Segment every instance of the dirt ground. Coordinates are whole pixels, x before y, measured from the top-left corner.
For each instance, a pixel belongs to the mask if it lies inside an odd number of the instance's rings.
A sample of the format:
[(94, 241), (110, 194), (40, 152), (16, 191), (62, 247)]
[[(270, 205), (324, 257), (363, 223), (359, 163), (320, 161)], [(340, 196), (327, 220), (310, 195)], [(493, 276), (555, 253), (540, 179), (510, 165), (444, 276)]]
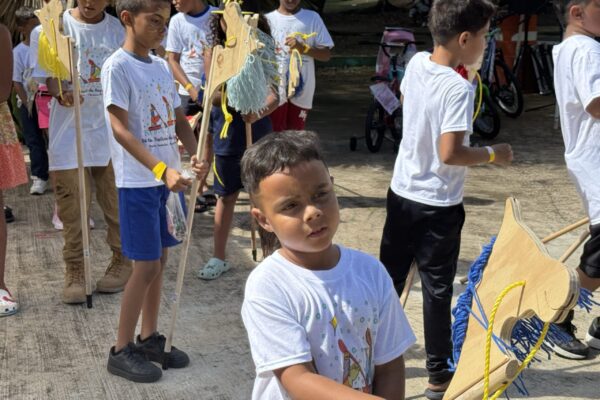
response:
[[(240, 314), (245, 279), (254, 266), (250, 252), (247, 209), (248, 203), (244, 196), (238, 205), (228, 256), (235, 268), (216, 281), (205, 282), (195, 278), (196, 270), (210, 258), (212, 217), (209, 213), (196, 216), (181, 306), (174, 344), (190, 353), (191, 365), (183, 370), (168, 370), (156, 384), (134, 384), (108, 374), (106, 368), (108, 350), (115, 340), (121, 295), (94, 295), (94, 309), (63, 305), (60, 300), (63, 277), (62, 236), (50, 225), (54, 195), (28, 196), (27, 186), (5, 193), (6, 203), (13, 207), (17, 220), (8, 226), (7, 283), (20, 302), (21, 310), (17, 315), (0, 320), (0, 399), (204, 399), (209, 400), (250, 399), (254, 370)], [(521, 201), (524, 219), (536, 234), (542, 237), (584, 217), (582, 206), (565, 170), (561, 133), (553, 128), (553, 97), (527, 96), (525, 107), (550, 106), (526, 113), (518, 120), (502, 119), (503, 128), (496, 141), (508, 141), (514, 146), (515, 162), (509, 169), (486, 166), (471, 168), (467, 179), (465, 203), (467, 217), (463, 232), (459, 275), (464, 275), (484, 244), (499, 230), (506, 196), (515, 196)], [(364, 118), (370, 99), (367, 82), (372, 69), (357, 68), (348, 70), (323, 70), (319, 72), (315, 110), (310, 113), (309, 126), (321, 135), (341, 207), (341, 222), (336, 242), (377, 255), (385, 213), (385, 198), (395, 159), (391, 143), (385, 143), (380, 153), (370, 154), (360, 140), (358, 151), (349, 152), (349, 137), (363, 135)], [(555, 358), (533, 366), (524, 373), (531, 398), (560, 399), (597, 399), (600, 374), (599, 356), (596, 351), (589, 360), (576, 362)], [(420, 286), (417, 281), (408, 300), (407, 315), (419, 341), (407, 354), (407, 399), (420, 399), (426, 383), (424, 360)], [(91, 210), (97, 226), (91, 235), (94, 277), (98, 279), (111, 258), (104, 240), (107, 229), (96, 204)], [(166, 331), (173, 295), (179, 250), (171, 252), (165, 277), (160, 329)], [(550, 244), (549, 251), (557, 259), (580, 232), (574, 232)], [(584, 336), (592, 316), (579, 311), (576, 316), (579, 336)], [(573, 268), (577, 263), (579, 252), (566, 263)], [(455, 287), (457, 295), (464, 289), (458, 282)], [(510, 390), (511, 397), (520, 398), (515, 390)]]

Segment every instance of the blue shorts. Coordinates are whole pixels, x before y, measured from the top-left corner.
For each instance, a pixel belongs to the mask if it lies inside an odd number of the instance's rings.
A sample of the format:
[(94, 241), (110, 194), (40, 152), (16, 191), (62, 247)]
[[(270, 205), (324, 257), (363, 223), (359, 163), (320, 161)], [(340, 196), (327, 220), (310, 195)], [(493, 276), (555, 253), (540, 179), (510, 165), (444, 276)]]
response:
[(240, 191), (243, 187), (241, 179), (241, 161), (242, 155), (229, 155), (225, 156), (215, 155), (213, 166), (214, 177), (213, 188), (215, 193), (221, 197), (230, 195)]
[[(119, 210), (121, 242), (123, 254), (132, 260), (145, 261), (157, 260), (161, 258), (163, 248), (171, 247), (181, 243), (168, 233), (166, 207), (166, 202), (170, 192), (165, 185), (155, 187), (141, 188), (118, 188)], [(184, 206), (183, 193), (179, 193)]]

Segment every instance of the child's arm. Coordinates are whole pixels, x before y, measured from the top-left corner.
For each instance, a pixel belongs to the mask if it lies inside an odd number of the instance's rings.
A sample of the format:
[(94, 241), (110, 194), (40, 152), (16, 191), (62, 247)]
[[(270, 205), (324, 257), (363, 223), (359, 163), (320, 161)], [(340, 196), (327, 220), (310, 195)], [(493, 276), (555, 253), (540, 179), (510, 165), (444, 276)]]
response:
[(198, 162), (196, 154), (198, 144), (193, 131), (181, 107), (175, 108), (176, 124), (176, 134), (188, 153), (191, 157), (191, 165), (194, 172), (200, 180), (208, 173), (209, 164), (205, 158)]
[(291, 51), (294, 49), (298, 51), (302, 54), (309, 56), (319, 61), (326, 62), (330, 60), (331, 56), (331, 49), (327, 47), (311, 47), (294, 37), (287, 37), (285, 41), (285, 45), (289, 46)]
[(404, 400), (405, 396), (405, 368), (403, 356), (401, 356), (387, 363), (375, 367), (375, 370), (373, 386), (373, 394), (381, 397), (387, 400)]
[[(60, 89), (58, 83), (58, 79), (54, 78), (46, 78), (46, 84), (50, 95), (54, 97), (62, 107), (72, 107), (74, 104), (73, 91), (69, 89), (70, 90), (65, 90), (65, 83), (63, 83), (62, 88), (62, 94), (60, 93)], [(84, 98), (80, 94), (80, 103), (84, 103)]]
[(27, 94), (23, 85), (21, 82), (13, 81), (13, 87), (17, 95), (20, 99), (23, 104), (27, 104)]
[[(474, 148), (463, 145), (465, 132), (451, 132), (442, 134), (439, 144), (439, 150), (441, 161), (448, 165), (465, 166), (469, 166), (486, 163), (490, 161), (491, 157), (490, 153), (486, 147), (478, 148)], [(509, 144), (503, 143), (490, 146), (495, 154), (495, 158), (493, 163), (505, 166), (510, 164), (513, 158), (512, 148)]]
[(249, 123), (253, 123), (271, 114), (274, 110), (278, 108), (279, 104), (279, 95), (272, 90), (270, 90), (269, 94), (266, 100), (266, 108), (257, 115), (253, 113), (242, 116), (244, 122)]
[(297, 400), (332, 400), (336, 399), (353, 400), (383, 399), (380, 397), (359, 392), (349, 387), (317, 374), (310, 363), (305, 363), (291, 366), (272, 371), (276, 376), (292, 399)]
[(198, 92), (188, 78), (186, 74), (180, 64), (181, 53), (168, 52), (168, 62), (171, 69), (176, 80), (184, 87), (191, 97), (192, 101), (197, 101), (198, 97)]
[[(151, 171), (161, 160), (157, 159), (128, 129), (128, 111), (110, 104), (107, 108), (112, 129), (115, 138), (120, 145), (136, 159)], [(191, 180), (183, 178), (178, 171), (167, 166), (162, 178), (169, 190), (178, 192), (186, 189), (191, 184)]]

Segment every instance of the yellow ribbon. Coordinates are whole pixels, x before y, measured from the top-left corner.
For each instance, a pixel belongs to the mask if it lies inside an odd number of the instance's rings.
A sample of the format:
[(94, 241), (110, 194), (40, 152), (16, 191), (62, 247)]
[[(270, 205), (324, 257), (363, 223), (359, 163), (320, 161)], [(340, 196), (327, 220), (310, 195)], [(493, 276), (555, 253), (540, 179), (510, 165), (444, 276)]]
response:
[(224, 84), (221, 89), (221, 107), (224, 117), (225, 121), (222, 129), (220, 135), (220, 139), (224, 139), (227, 138), (227, 134), (229, 126), (233, 120), (232, 114), (228, 112), (227, 105), (227, 96)]

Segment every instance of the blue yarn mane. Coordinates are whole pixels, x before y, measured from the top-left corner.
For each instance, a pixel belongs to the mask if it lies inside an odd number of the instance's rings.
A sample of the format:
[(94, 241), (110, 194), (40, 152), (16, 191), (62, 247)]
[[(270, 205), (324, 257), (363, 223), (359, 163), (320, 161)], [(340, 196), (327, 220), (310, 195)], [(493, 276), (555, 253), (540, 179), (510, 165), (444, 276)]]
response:
[(259, 113), (266, 108), (266, 100), (270, 90), (276, 87), (276, 83), (278, 79), (277, 63), (275, 57), (275, 42), (271, 37), (258, 29), (256, 29), (257, 38), (263, 46), (258, 49), (255, 54), (250, 54), (246, 59), (244, 65), (239, 73), (227, 81), (227, 97), (229, 106), (230, 106), (242, 114)]
[[(456, 370), (466, 335), (469, 320), (472, 310), (473, 303), (478, 306), (483, 322), (473, 314), (476, 320), (487, 330), (487, 317), (480, 305), (476, 293), (476, 286), (480, 282), (496, 239), (494, 236), (488, 244), (482, 248), (482, 252), (470, 267), (466, 290), (459, 296), (456, 304), (452, 311), (454, 318), (452, 326), (452, 339), (453, 345), (452, 360), (448, 360), (451, 372)], [(534, 317), (518, 320), (513, 329), (510, 344), (505, 343), (499, 338), (494, 336), (493, 338), (497, 346), (505, 353), (509, 351), (522, 363), (528, 355), (541, 335), (544, 324), (538, 317)], [(554, 346), (570, 341), (570, 337), (564, 333), (555, 325), (551, 323), (546, 337), (541, 347), (549, 360)], [(590, 313), (592, 306), (600, 304), (594, 301), (592, 293), (588, 290), (581, 288), (577, 304)], [(529, 395), (522, 378), (520, 376), (513, 383), (518, 392), (525, 396)], [(541, 362), (536, 356), (531, 362)]]

